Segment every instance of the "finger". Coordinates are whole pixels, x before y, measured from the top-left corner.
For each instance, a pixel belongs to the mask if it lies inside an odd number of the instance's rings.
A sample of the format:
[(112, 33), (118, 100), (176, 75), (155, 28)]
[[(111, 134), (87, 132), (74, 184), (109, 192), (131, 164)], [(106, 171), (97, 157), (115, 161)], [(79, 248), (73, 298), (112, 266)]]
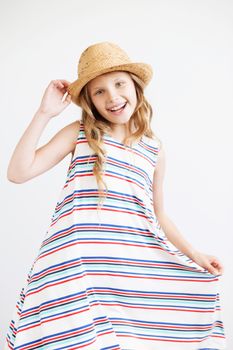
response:
[(211, 262), (212, 266), (216, 267), (217, 268), (222, 267), (222, 265), (220, 261), (216, 258), (215, 260)]
[(222, 264), (219, 264), (218, 266), (218, 270), (219, 270), (222, 275), (224, 271), (224, 268)]
[(65, 101), (67, 101), (69, 104), (71, 101), (71, 95), (69, 94), (67, 94)]
[(222, 268), (218, 268), (220, 269), (218, 270), (220, 275), (224, 274), (223, 273), (223, 269)]
[(56, 88), (60, 88), (58, 87), (62, 88), (63, 88), (63, 87), (62, 83), (57, 80), (53, 80), (52, 83)]
[(64, 84), (60, 81), (58, 81), (57, 84), (57, 86), (61, 87), (59, 88), (64, 88)]
[(66, 80), (60, 79), (59, 81), (66, 87), (70, 85), (71, 83), (70, 82)]
[(64, 94), (65, 94), (67, 89), (64, 85), (64, 84), (59, 81), (54, 81), (53, 83), (54, 87), (58, 89), (58, 90)]
[(67, 87), (64, 83), (62, 83), (59, 81), (56, 86), (64, 95), (67, 91), (67, 89), (68, 85)]
[(71, 95), (67, 94), (67, 95), (64, 100), (63, 103), (64, 104), (68, 105), (69, 104), (71, 103)]
[(212, 265), (208, 265), (207, 270), (208, 268), (208, 270), (211, 274), (216, 275), (218, 274), (218, 270), (213, 267)]
[(72, 83), (66, 80), (60, 80), (64, 83), (66, 84), (70, 84)]

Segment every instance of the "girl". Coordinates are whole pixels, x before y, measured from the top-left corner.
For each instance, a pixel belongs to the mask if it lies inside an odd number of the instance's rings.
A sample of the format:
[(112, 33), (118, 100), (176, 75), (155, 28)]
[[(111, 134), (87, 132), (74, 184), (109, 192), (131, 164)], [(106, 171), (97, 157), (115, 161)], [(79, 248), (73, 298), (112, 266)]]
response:
[[(48, 170), (71, 152), (72, 156), (65, 183), (62, 189), (48, 229), (21, 293), (6, 338), (6, 349), (62, 349), (115, 350), (172, 350), (225, 349), (225, 338), (219, 300), (219, 277), (223, 272), (223, 266), (216, 257), (199, 252), (188, 243), (165, 213), (163, 206), (163, 186), (165, 156), (162, 144), (151, 128), (152, 109), (144, 95), (144, 90), (152, 77), (152, 68), (149, 64), (132, 62), (120, 47), (112, 43), (102, 42), (88, 47), (81, 55), (78, 65), (78, 79), (71, 84), (65, 80), (53, 80), (47, 88), (38, 111), (16, 147), (8, 168), (8, 180), (18, 183), (22, 183)], [(82, 118), (61, 129), (46, 145), (36, 150), (38, 140), (47, 123), (63, 111), (72, 102), (82, 107)]]

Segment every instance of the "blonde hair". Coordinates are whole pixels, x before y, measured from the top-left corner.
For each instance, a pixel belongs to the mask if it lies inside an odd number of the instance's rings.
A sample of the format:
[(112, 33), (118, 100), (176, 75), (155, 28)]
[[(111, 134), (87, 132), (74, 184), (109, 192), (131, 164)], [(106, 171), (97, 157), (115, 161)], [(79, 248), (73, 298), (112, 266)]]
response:
[[(96, 156), (96, 160), (93, 168), (93, 172), (96, 177), (99, 192), (99, 200), (98, 209), (99, 209), (107, 195), (108, 189), (103, 177), (105, 171), (106, 151), (104, 147), (103, 134), (111, 132), (110, 122), (100, 115), (92, 102), (87, 89), (87, 83), (82, 89), (79, 97), (80, 105), (82, 109), (82, 117), (85, 134), (89, 145), (94, 151)], [(136, 90), (137, 100), (137, 104), (134, 112), (129, 121), (129, 130), (132, 130), (132, 125), (136, 126), (136, 131), (125, 138), (123, 142), (125, 145), (138, 140), (144, 135), (150, 138), (156, 137), (151, 128), (152, 110), (151, 106), (144, 96), (144, 84), (140, 78), (132, 73), (128, 72), (132, 79)], [(104, 189), (106, 189), (106, 195)]]

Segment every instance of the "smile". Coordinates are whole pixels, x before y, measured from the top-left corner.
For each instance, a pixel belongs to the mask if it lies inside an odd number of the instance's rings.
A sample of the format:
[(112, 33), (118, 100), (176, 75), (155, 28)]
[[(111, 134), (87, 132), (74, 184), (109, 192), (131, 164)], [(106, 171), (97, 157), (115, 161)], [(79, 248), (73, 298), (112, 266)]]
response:
[(120, 105), (120, 106), (112, 108), (113, 109), (109, 109), (107, 110), (114, 114), (118, 114), (122, 112), (126, 106), (127, 105), (127, 101), (126, 103)]

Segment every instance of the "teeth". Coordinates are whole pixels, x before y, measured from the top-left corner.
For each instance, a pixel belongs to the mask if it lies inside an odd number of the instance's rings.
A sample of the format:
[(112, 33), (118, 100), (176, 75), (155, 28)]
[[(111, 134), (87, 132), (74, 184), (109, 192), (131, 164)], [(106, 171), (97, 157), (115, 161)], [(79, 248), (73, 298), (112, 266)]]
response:
[(122, 104), (111, 109), (109, 110), (114, 111), (115, 111), (122, 108), (125, 104), (124, 102), (123, 104)]

